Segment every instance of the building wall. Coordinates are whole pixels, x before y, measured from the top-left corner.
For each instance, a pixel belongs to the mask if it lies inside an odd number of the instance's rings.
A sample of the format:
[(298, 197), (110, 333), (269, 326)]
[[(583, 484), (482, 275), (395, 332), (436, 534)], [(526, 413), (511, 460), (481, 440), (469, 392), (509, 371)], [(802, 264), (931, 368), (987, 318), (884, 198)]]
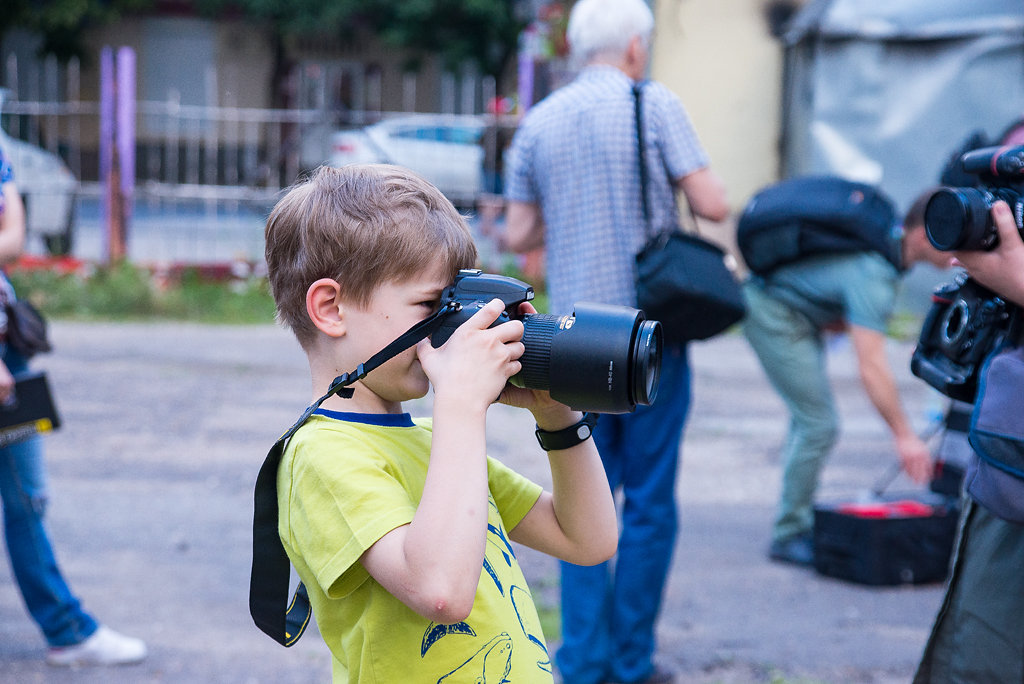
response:
[(783, 47), (781, 42), (771, 34), (766, 15), (767, 0), (655, 0), (656, 29), (652, 58), (652, 78), (664, 83), (681, 97), (710, 156), (712, 169), (725, 181), (730, 202), (734, 209), (740, 209), (755, 191), (778, 179)]

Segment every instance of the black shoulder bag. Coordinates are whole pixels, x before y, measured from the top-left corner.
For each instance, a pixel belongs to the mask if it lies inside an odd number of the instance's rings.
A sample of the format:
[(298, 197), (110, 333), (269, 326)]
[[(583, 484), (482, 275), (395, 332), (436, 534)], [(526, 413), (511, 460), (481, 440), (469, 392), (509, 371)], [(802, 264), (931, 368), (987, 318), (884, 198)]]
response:
[(722, 332), (745, 315), (745, 307), (738, 282), (727, 264), (724, 249), (696, 234), (685, 233), (678, 230), (652, 231), (650, 209), (648, 201), (648, 175), (641, 101), (642, 83), (633, 86), (638, 147), (642, 205), (647, 243), (636, 257), (638, 305), (650, 319), (661, 321), (667, 342), (678, 343), (706, 339)]

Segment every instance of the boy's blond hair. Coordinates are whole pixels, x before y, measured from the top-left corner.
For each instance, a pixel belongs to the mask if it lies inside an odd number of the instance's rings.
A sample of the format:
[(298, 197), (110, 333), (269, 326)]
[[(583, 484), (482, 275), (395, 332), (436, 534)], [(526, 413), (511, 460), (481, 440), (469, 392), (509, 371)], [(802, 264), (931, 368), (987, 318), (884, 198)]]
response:
[(265, 250), (270, 286), (277, 308), (278, 320), (290, 327), (304, 349), (314, 338), (316, 330), (307, 314), (305, 300), (308, 287), (319, 278), (331, 278), (339, 283), (343, 296), (363, 307), (380, 285), (413, 277), (430, 268), (440, 267), (454, 278), (459, 269), (473, 267), (478, 254), (466, 221), (436, 187), (406, 168), (379, 164), (359, 164), (339, 168), (319, 167), (309, 178), (294, 185), (275, 206), (266, 222)]

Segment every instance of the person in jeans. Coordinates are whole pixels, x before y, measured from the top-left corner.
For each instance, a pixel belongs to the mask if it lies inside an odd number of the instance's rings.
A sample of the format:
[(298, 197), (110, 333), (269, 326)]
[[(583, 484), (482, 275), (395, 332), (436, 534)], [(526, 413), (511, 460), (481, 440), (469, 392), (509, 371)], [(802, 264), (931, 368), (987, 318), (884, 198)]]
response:
[[(82, 608), (59, 569), (44, 521), (48, 493), (41, 438), (35, 436), (0, 448), (0, 493), (3, 503), (4, 536), (14, 576), (27, 609), (49, 644), (47, 663), (57, 666), (103, 665), (125, 664), (141, 661), (146, 656), (146, 645), (140, 640), (122, 635), (100, 624)], [(0, 150), (0, 264), (12, 263), (21, 254), (25, 238), (25, 210), (13, 180), (12, 170)], [(6, 335), (0, 345), (0, 404), (9, 399), (14, 389), (16, 375), (28, 369), (26, 358), (6, 342)], [(0, 301), (10, 301), (15, 295), (10, 283), (0, 271)], [(6, 330), (7, 318), (0, 306), (0, 330)]]
[[(634, 91), (640, 85), (644, 125), (651, 224), (662, 229), (679, 229), (676, 192), (681, 190), (696, 215), (719, 222), (730, 212), (722, 184), (709, 167), (709, 162), (680, 99), (659, 82), (644, 82), (655, 18), (643, 0), (581, 0), (571, 9), (567, 37), (574, 61), (585, 65), (573, 81), (541, 101), (527, 113), (517, 131), (506, 161), (507, 239), (510, 249), (523, 253), (544, 246), (551, 313), (569, 313), (578, 301), (631, 306), (637, 305), (635, 257), (645, 243)], [(654, 664), (655, 644), (654, 631), (677, 534), (676, 478), (683, 430), (691, 395), (686, 345), (669, 343), (664, 350), (660, 385), (655, 402), (630, 414), (602, 416), (593, 433), (611, 486), (623, 493), (622, 520), (617, 559), (592, 568), (561, 564), (562, 643), (555, 662), (566, 684), (596, 684), (606, 682), (669, 682), (674, 675)]]

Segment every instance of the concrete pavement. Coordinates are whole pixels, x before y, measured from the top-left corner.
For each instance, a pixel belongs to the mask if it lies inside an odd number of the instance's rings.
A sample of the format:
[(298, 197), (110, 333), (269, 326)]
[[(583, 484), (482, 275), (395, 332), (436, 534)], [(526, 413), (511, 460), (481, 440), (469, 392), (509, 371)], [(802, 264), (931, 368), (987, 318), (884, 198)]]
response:
[[(45, 441), (53, 491), (49, 520), (61, 565), (86, 606), (111, 627), (147, 640), (151, 656), (139, 666), (59, 671), (43, 664), (44, 644), (22, 606), (6, 563), (0, 563), (0, 682), (150, 682), (283, 683), (330, 682), (328, 652), (313, 629), (292, 650), (279, 647), (253, 627), (247, 612), (252, 483), (268, 447), (299, 413), (309, 396), (304, 358), (289, 334), (271, 325), (228, 327), (181, 324), (112, 324), (55, 322), (51, 328), (57, 352), (39, 358), (36, 366), (47, 369), (65, 425)], [(770, 524), (779, 486), (778, 454), (786, 425), (783, 411), (741, 335), (728, 335), (693, 347), (694, 399), (679, 482), (681, 533), (659, 630), (661, 662), (681, 670), (680, 682), (858, 682), (884, 684), (909, 681), (942, 594), (940, 585), (870, 588), (818, 576), (812, 571), (771, 563), (765, 558)], [(850, 349), (839, 342), (830, 360), (843, 426), (841, 441), (825, 472), (821, 498), (843, 499), (862, 495), (882, 477), (894, 458), (887, 432), (860, 388)], [(492, 409), (489, 427), (491, 453), (542, 482), (548, 479), (544, 456), (532, 441), (529, 414), (499, 406)], [(941, 398), (908, 372), (911, 344), (891, 342), (889, 347), (903, 397), (916, 424), (923, 429), (929, 413), (945, 406)], [(519, 554), (539, 602), (557, 608), (557, 573), (555, 561), (525, 549)], [(898, 479), (893, 488), (913, 488)], [(419, 401), (413, 412), (429, 408)]]

